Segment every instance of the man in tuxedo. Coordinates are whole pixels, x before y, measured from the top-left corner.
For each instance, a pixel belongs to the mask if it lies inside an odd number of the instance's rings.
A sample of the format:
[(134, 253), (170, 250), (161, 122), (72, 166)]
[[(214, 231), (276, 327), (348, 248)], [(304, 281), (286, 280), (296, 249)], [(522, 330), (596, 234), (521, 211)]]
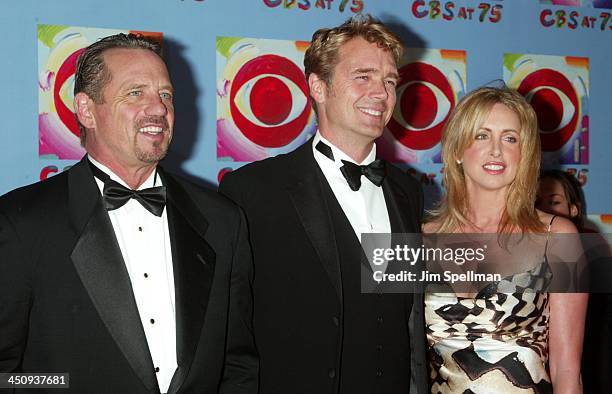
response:
[(74, 103), (86, 156), (72, 168), (45, 181), (9, 192), (0, 198), (0, 372), (68, 372), (71, 393), (256, 393), (258, 362), (252, 337), (251, 258), (245, 222), (239, 208), (223, 197), (167, 173), (158, 164), (166, 154), (174, 130), (173, 88), (158, 45), (140, 36), (119, 34), (91, 44), (79, 57), (75, 79)]
[(396, 100), (395, 90), (399, 79), (397, 65), (403, 50), (400, 40), (381, 23), (370, 17), (356, 17), (337, 27), (316, 31), (305, 55), (305, 72), (318, 122), (318, 130), (314, 138), (293, 152), (247, 165), (236, 171), (226, 174), (219, 189), (240, 205), (246, 213), (254, 262), (254, 338), (260, 355), (260, 392), (264, 394), (406, 393), (426, 391), (425, 346), (422, 296), (415, 294), (361, 294), (361, 271), (372, 273), (360, 244), (361, 233), (419, 233), (422, 210), (422, 192), (417, 182), (397, 168), (376, 160), (375, 138), (380, 137), (392, 114)]

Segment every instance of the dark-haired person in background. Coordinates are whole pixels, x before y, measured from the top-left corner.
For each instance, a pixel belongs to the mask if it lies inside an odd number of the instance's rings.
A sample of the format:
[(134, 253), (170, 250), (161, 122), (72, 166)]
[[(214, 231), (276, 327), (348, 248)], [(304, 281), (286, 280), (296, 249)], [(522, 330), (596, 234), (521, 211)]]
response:
[(219, 189), (245, 209), (254, 259), (254, 328), (256, 344), (261, 357), (260, 392), (267, 394), (355, 394), (424, 392), (426, 388), (422, 294), (361, 294), (361, 266), (372, 274), (360, 243), (361, 233), (419, 233), (422, 210), (422, 195), (418, 183), (400, 170), (376, 159), (375, 139), (380, 137), (394, 110), (398, 75), (397, 64), (403, 52), (401, 41), (380, 22), (364, 17), (351, 19), (340, 26), (316, 31), (303, 60), (311, 98), (317, 113), (318, 131), (313, 139), (291, 153), (248, 165), (224, 176)]
[(558, 170), (550, 169), (540, 171), (538, 193), (535, 207), (545, 212), (562, 216), (572, 221), (579, 232), (583, 232), (584, 226), (584, 204), (581, 195), (581, 189), (577, 179), (564, 171)]
[(166, 173), (157, 163), (164, 158), (172, 137), (174, 120), (173, 87), (158, 45), (139, 36), (119, 34), (91, 44), (80, 56), (75, 77), (75, 107), (87, 156), (67, 171), (42, 182), (12, 191), (0, 198), (0, 372), (68, 372), (71, 393), (255, 393), (257, 389), (257, 359), (252, 339), (250, 286), (251, 260), (244, 220), (238, 208), (227, 199)]
[[(576, 177), (564, 171), (555, 169), (548, 169), (540, 172), (538, 196), (535, 207), (545, 212), (562, 216), (570, 219), (581, 233), (591, 233), (583, 237), (583, 245), (590, 264), (591, 283), (603, 283), (609, 276), (610, 249), (606, 238), (600, 236), (593, 230), (585, 226), (585, 201), (581, 186)], [(582, 365), (582, 373), (585, 393), (598, 392), (612, 393), (612, 382), (610, 375), (612, 368), (612, 296), (608, 294), (596, 294), (589, 297), (585, 327), (585, 335)], [(595, 263), (594, 258), (603, 259), (603, 267)], [(609, 289), (612, 284), (608, 283), (603, 286)]]

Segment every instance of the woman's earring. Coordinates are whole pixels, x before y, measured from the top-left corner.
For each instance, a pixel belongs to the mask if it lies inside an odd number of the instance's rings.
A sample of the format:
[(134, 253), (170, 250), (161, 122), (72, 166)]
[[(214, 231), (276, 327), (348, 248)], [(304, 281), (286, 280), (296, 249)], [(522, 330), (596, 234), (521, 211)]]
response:
[(458, 165), (462, 165), (463, 161), (464, 160), (461, 160), (457, 159), (456, 162)]

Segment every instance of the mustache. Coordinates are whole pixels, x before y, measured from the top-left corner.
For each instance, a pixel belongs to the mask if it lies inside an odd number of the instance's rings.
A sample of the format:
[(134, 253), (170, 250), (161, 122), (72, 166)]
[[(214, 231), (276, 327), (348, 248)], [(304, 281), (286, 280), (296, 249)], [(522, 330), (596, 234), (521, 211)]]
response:
[(157, 126), (162, 128), (165, 130), (169, 130), (169, 125), (167, 119), (163, 116), (147, 116), (142, 118), (141, 118), (136, 121), (136, 128), (139, 129), (146, 126)]

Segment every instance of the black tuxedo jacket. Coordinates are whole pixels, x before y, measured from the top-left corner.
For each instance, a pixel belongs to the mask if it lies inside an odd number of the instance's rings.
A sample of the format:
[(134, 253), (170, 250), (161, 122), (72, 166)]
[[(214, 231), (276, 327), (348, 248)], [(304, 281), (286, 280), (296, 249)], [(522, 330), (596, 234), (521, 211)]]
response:
[[(157, 380), (126, 267), (111, 224), (87, 161), (83, 159), (69, 170), (42, 182), (12, 191), (0, 198), (0, 372), (69, 372), (71, 393), (159, 393)], [(178, 367), (171, 382), (168, 393), (255, 393), (257, 389), (257, 358), (252, 338), (251, 259), (243, 216), (235, 205), (218, 195), (160, 171), (168, 196), (168, 221), (174, 271), (177, 338), (167, 338), (176, 341)], [(33, 389), (34, 394), (45, 390)]]
[[(313, 155), (311, 141), (291, 153), (250, 164), (224, 176), (219, 190), (242, 207), (246, 215), (254, 261), (254, 323), (255, 341), (260, 357), (260, 393), (267, 394), (388, 393), (426, 392), (427, 388), (425, 365), (425, 344), (422, 295), (387, 294), (370, 303), (375, 294), (362, 294), (358, 285), (353, 287), (355, 275), (359, 276), (361, 248)], [(388, 165), (388, 175), (382, 185), (393, 232), (420, 232), (420, 218), (422, 214), (422, 194), (418, 182), (394, 167)], [(352, 326), (355, 321), (365, 323)]]

